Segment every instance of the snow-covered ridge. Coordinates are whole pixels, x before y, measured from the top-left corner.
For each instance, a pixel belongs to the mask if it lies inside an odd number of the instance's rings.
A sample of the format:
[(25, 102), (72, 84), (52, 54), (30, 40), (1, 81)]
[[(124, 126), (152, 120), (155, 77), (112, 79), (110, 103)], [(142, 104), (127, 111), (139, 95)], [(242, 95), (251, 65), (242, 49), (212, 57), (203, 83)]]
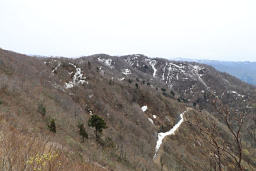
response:
[(76, 72), (73, 77), (72, 81), (70, 81), (67, 83), (65, 83), (65, 88), (67, 89), (72, 88), (77, 85), (81, 84), (83, 85), (84, 83), (88, 84), (87, 80), (86, 82), (86, 77), (84, 77), (81, 71), (81, 68), (79, 68), (75, 65), (72, 63), (68, 63), (71, 65), (76, 69)]
[(160, 147), (164, 138), (169, 135), (174, 135), (176, 130), (178, 129), (184, 120), (184, 119), (183, 115), (189, 110), (184, 111), (184, 112), (180, 114), (180, 118), (181, 118), (177, 124), (167, 132), (164, 132), (158, 133), (158, 138), (155, 149), (155, 153), (154, 158), (155, 158)]

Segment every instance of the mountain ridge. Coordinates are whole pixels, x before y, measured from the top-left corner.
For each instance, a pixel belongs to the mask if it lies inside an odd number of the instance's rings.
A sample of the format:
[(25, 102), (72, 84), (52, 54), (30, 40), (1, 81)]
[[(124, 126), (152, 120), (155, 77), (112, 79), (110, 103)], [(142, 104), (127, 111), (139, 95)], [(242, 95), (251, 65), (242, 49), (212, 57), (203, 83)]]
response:
[(246, 82), (255, 86), (256, 84), (256, 80), (255, 76), (256, 68), (255, 70), (256, 62), (254, 61), (228, 61), (210, 60), (191, 59), (182, 58), (178, 59), (178, 58), (174, 60), (182, 61), (187, 60), (192, 62), (192, 61), (200, 63), (202, 63), (210, 65), (214, 67), (219, 71), (228, 73), (240, 79), (245, 82)]
[[(12, 146), (0, 146), (0, 150), (4, 153), (1, 159), (5, 162), (0, 165), (6, 171), (11, 165), (14, 170), (24, 165), (28, 171), (32, 166), (24, 163), (31, 157), (49, 152), (56, 152), (59, 156), (54, 162), (67, 163), (67, 169), (86, 170), (85, 168), (100, 170), (202, 170), (210, 170), (217, 167), (216, 157), (214, 159), (215, 150), (208, 138), (199, 131), (209, 128), (215, 123), (219, 141), (232, 144), (232, 137), (220, 113), (216, 110), (213, 100), (218, 99), (232, 111), (247, 113), (247, 121), (242, 131), (244, 147), (242, 165), (246, 168), (255, 168), (254, 159), (256, 155), (253, 133), (245, 130), (255, 130), (253, 120), (256, 108), (255, 103), (256, 91), (254, 87), (245, 83), (230, 75), (222, 73), (207, 65), (197, 63), (170, 61), (165, 59), (151, 58), (137, 54), (118, 57), (104, 54), (99, 54), (72, 59), (68, 58), (45, 58), (31, 57), (8, 51), (0, 50), (0, 120), (1, 124), (0, 135)], [(106, 120), (108, 128), (103, 131), (101, 143), (97, 142), (94, 135), (94, 131), (86, 124), (93, 113)], [(165, 137), (159, 149), (159, 155), (153, 160), (159, 132), (168, 132), (180, 119), (179, 114), (185, 111), (188, 107), (193, 109), (185, 113), (184, 120), (174, 135)], [(236, 165), (230, 156), (223, 153), (225, 160), (221, 161), (223, 169), (235, 169)], [(89, 139), (82, 143), (77, 129), (78, 123), (83, 123), (88, 134)], [(53, 118), (56, 122), (56, 133), (51, 133), (47, 126), (48, 120)], [(45, 116), (41, 116), (37, 109), (40, 104), (46, 109)], [(238, 155), (235, 146), (230, 146), (232, 155)], [(31, 143), (31, 151), (26, 147), (26, 143)], [(66, 168), (54, 164), (63, 170)], [(198, 122), (197, 126), (193, 125)]]

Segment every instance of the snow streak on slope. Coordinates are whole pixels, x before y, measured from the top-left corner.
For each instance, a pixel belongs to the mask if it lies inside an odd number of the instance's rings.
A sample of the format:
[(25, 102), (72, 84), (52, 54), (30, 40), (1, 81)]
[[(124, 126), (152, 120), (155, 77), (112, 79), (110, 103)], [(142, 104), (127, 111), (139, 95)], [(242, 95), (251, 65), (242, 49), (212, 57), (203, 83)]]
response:
[(201, 70), (200, 66), (196, 65), (194, 66), (193, 67), (194, 71), (197, 76), (199, 81), (200, 81), (208, 90), (209, 88), (206, 83), (205, 83), (201, 77), (201, 75), (199, 73), (200, 68)]
[(112, 59), (98, 58), (98, 61), (104, 63), (104, 64), (112, 69), (113, 69), (112, 63)]
[(76, 72), (73, 77), (73, 80), (67, 83), (65, 83), (66, 90), (67, 89), (72, 88), (77, 85), (80, 84), (84, 85), (83, 84), (85, 83), (88, 84), (87, 80), (86, 82), (86, 77), (84, 77), (82, 73), (81, 68), (79, 68), (75, 65), (72, 63), (68, 63), (71, 65), (76, 69)]
[(151, 60), (149, 63), (151, 66), (154, 72), (153, 73), (153, 77), (157, 76), (156, 75), (157, 69), (156, 70), (155, 66), (157, 63), (157, 61), (155, 60)]
[(122, 69), (122, 74), (126, 75), (126, 76), (131, 74), (131, 70), (129, 69)]
[(144, 113), (148, 108), (147, 106), (142, 106), (141, 109)]
[(162, 133), (158, 133), (158, 139), (156, 145), (154, 158), (155, 158), (160, 147), (164, 138), (169, 135), (174, 135), (176, 130), (178, 129), (184, 120), (183, 116), (187, 111), (188, 110), (184, 111), (184, 112), (180, 114), (181, 119), (179, 121), (174, 127), (167, 132), (164, 133), (160, 132)]
[(59, 64), (52, 70), (52, 73), (55, 73), (59, 67), (60, 67), (61, 63), (57, 63)]

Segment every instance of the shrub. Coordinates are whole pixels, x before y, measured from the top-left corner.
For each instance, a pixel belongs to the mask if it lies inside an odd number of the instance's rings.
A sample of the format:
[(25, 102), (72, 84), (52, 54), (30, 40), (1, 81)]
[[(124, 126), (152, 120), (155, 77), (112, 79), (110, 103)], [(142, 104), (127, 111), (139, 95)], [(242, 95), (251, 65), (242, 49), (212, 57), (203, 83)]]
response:
[(55, 119), (50, 119), (49, 124), (48, 122), (48, 127), (50, 131), (56, 133), (56, 128)]
[(88, 68), (91, 69), (91, 64), (88, 60)]
[(175, 95), (174, 91), (172, 91), (171, 89), (170, 93), (174, 98)]
[(138, 90), (139, 86), (136, 82), (135, 84), (135, 85)]
[(0, 99), (0, 105), (3, 103)]
[(107, 128), (106, 123), (104, 120), (105, 119), (103, 119), (97, 115), (92, 115), (90, 119), (88, 121), (88, 126), (96, 128), (95, 129), (95, 133), (97, 140), (99, 137), (99, 133), (102, 133), (103, 129), (106, 129)]
[(79, 133), (82, 138), (82, 141), (83, 143), (85, 138), (88, 139), (88, 135), (85, 129), (84, 124), (80, 123), (79, 125), (78, 123)]
[(134, 80), (128, 79), (128, 82), (131, 84), (133, 81)]
[(54, 167), (58, 170), (60, 169), (61, 165), (61, 161), (59, 159), (59, 154), (55, 152), (48, 152), (50, 153), (46, 153), (40, 154), (38, 153), (34, 156), (29, 157), (29, 158), (26, 162), (27, 167), (32, 168), (33, 168), (34, 171), (48, 170), (52, 170)]
[(162, 92), (163, 96), (168, 97), (169, 97), (167, 93), (166, 92)]
[(114, 148), (115, 146), (115, 145), (111, 137), (107, 137), (104, 142), (104, 146), (108, 148)]
[(38, 110), (37, 111), (43, 116), (45, 116), (46, 112), (46, 109), (42, 103), (41, 102), (38, 106)]

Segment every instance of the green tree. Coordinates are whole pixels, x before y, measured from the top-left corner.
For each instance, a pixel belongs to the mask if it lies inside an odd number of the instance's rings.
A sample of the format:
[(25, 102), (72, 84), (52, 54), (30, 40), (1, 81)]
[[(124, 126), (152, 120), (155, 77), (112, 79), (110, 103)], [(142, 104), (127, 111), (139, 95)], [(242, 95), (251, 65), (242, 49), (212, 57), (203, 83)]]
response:
[(46, 112), (46, 108), (44, 107), (42, 103), (41, 102), (38, 106), (38, 107), (37, 111), (43, 116), (45, 116)]
[(174, 98), (175, 95), (174, 91), (172, 91), (171, 89), (170, 93)]
[(138, 83), (135, 83), (136, 88), (138, 89), (139, 87)]
[(48, 122), (48, 127), (50, 131), (56, 133), (56, 128), (55, 119), (50, 119), (49, 124)]
[(85, 138), (88, 139), (88, 135), (85, 129), (84, 124), (80, 123), (78, 124), (79, 132), (79, 133), (82, 138), (82, 141), (83, 143)]
[(90, 119), (88, 121), (88, 126), (96, 128), (95, 129), (95, 133), (97, 140), (99, 137), (99, 133), (102, 133), (103, 129), (106, 129), (107, 128), (106, 123), (104, 120), (105, 119), (103, 119), (97, 115), (92, 115)]

